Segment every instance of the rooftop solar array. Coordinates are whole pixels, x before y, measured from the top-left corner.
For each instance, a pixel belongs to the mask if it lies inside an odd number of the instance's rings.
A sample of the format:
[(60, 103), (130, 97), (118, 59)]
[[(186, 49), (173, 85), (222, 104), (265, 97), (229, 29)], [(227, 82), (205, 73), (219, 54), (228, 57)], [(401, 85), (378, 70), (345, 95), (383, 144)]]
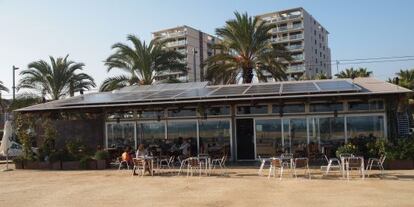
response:
[[(350, 80), (346, 79), (340, 80), (323, 80), (278, 82), (272, 83), (250, 84), (212, 86), (202, 84), (193, 84), (175, 85), (171, 89), (167, 84), (151, 87), (146, 86), (145, 89), (139, 89), (135, 86), (132, 88), (127, 88), (119, 91), (109, 92), (93, 93), (66, 99), (51, 102), (30, 107), (25, 110), (33, 110), (37, 108), (39, 110), (51, 108), (77, 107), (83, 105), (96, 105), (127, 104), (132, 103), (161, 102), (165, 103), (183, 100), (216, 100), (220, 99), (227, 100), (226, 98), (235, 98), (271, 97), (282, 97), (323, 94), (334, 93), (365, 93), (368, 89), (364, 86), (365, 82), (360, 82), (356, 84)], [(399, 89), (381, 82), (382, 87), (388, 87), (390, 91)], [(371, 81), (368, 86), (377, 90), (378, 87), (371, 86), (379, 83)]]

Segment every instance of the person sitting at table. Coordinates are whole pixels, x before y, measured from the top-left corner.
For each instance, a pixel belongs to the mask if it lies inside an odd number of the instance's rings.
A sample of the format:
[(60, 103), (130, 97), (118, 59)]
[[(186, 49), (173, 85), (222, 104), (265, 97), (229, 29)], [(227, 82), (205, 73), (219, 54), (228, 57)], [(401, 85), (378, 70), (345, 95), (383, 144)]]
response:
[(132, 158), (130, 154), (131, 148), (128, 146), (127, 146), (121, 156), (122, 161), (124, 161), (128, 163), (128, 165), (132, 165), (133, 164), (132, 162)]
[(147, 151), (144, 146), (144, 144), (140, 144), (137, 148), (136, 154), (136, 158), (141, 157), (143, 157), (147, 155)]
[(182, 151), (183, 158), (184, 156), (185, 158), (190, 156), (190, 148), (191, 146), (189, 142), (188, 141), (187, 139), (186, 141), (184, 141), (181, 145), (179, 149)]

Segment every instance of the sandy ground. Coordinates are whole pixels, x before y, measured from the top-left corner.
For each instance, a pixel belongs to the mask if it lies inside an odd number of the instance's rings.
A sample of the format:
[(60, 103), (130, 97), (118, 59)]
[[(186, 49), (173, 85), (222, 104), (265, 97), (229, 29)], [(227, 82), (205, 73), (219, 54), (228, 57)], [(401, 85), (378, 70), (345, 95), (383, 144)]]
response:
[(0, 172), (0, 206), (6, 207), (15, 206), (153, 206), (300, 206), (414, 206), (414, 171), (387, 171), (383, 178), (371, 177), (364, 180), (355, 177), (349, 181), (334, 176), (322, 178), (321, 174), (315, 170), (311, 180), (300, 177), (296, 179), (288, 176), (282, 180), (258, 176), (256, 169), (241, 167), (236, 167), (228, 170), (228, 176), (221, 176), (215, 175), (208, 177), (162, 176), (146, 177), (131, 176), (130, 171), (125, 170), (85, 171), (47, 171), (17, 170), (6, 172)]

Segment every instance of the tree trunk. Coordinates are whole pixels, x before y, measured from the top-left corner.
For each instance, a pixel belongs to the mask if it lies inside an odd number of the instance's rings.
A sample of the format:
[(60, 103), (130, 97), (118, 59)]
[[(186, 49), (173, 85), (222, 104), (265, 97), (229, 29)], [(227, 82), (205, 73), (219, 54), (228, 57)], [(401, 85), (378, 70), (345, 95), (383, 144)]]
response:
[(242, 71), (244, 71), (243, 76), (243, 83), (252, 83), (253, 77), (253, 68), (247, 68)]

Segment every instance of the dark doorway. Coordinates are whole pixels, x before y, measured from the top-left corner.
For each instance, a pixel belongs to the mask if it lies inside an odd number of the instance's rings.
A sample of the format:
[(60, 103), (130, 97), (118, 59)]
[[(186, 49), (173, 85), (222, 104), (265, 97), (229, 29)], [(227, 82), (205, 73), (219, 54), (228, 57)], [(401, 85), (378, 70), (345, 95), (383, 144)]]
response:
[(237, 119), (236, 122), (236, 132), (237, 138), (236, 136), (237, 144), (237, 159), (240, 160), (252, 160), (255, 158), (254, 151), (254, 128), (253, 123), (254, 125), (253, 119)]

